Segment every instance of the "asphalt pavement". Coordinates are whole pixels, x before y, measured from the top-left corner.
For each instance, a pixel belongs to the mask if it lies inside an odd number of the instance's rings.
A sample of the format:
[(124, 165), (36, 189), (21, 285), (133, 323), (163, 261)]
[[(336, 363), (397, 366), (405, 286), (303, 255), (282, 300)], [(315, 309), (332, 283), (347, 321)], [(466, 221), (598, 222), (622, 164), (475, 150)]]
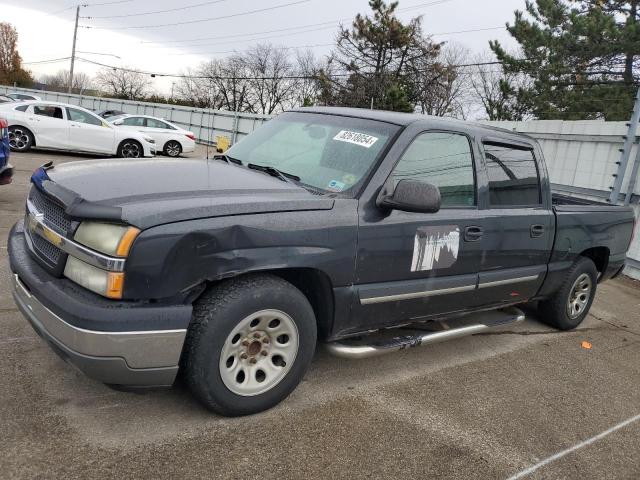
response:
[(11, 225), (23, 216), (30, 172), (51, 158), (57, 163), (80, 160), (85, 157), (36, 152), (11, 156), (16, 172), (14, 183), (0, 188), (0, 478), (120, 479), (124, 478), (333, 479), (395, 478), (498, 479), (516, 478), (635, 479), (640, 477), (640, 283), (622, 278), (600, 285), (591, 313), (576, 332), (555, 332), (537, 321), (535, 311), (527, 310), (527, 320), (517, 326), (366, 360), (351, 361), (332, 357), (319, 347), (308, 375), (287, 401), (267, 412), (249, 417), (232, 419), (215, 416), (200, 406), (184, 387), (141, 393), (118, 392), (87, 378), (57, 357), (34, 332), (17, 310), (10, 295), (6, 240)]

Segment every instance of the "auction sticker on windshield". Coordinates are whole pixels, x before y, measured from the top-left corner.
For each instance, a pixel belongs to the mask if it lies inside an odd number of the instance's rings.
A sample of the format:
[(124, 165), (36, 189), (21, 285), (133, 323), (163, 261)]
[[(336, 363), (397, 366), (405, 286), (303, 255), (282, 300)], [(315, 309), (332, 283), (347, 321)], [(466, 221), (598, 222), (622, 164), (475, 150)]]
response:
[(334, 140), (341, 141), (350, 143), (364, 147), (369, 148), (374, 145), (378, 138), (373, 136), (362, 133), (350, 131), (342, 130), (332, 139)]

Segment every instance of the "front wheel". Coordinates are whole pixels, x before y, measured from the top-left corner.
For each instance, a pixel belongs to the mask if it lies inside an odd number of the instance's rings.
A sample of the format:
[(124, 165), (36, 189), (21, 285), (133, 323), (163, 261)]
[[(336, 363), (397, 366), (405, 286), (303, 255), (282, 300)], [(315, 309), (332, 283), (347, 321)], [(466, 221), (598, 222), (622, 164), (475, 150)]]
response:
[(128, 139), (123, 141), (122, 141), (118, 148), (117, 153), (117, 157), (122, 158), (140, 158), (144, 156), (143, 148), (141, 144), (135, 140)]
[(18, 126), (11, 126), (8, 130), (9, 141), (10, 149), (16, 152), (27, 152), (32, 146), (34, 142), (34, 138), (32, 133), (24, 127)]
[(271, 275), (253, 275), (230, 280), (214, 287), (203, 295), (194, 306), (193, 319), (188, 331), (183, 360), (183, 369), (187, 383), (195, 396), (208, 408), (219, 414), (230, 416), (253, 414), (270, 408), (282, 401), (294, 390), (303, 377), (312, 359), (316, 343), (317, 332), (314, 312), (306, 297), (295, 287), (281, 278)]
[(575, 328), (582, 322), (587, 315), (594, 299), (596, 291), (598, 272), (595, 265), (591, 259), (581, 256), (570, 268), (564, 282), (555, 294), (550, 298), (539, 303), (539, 308), (542, 322), (564, 331)]

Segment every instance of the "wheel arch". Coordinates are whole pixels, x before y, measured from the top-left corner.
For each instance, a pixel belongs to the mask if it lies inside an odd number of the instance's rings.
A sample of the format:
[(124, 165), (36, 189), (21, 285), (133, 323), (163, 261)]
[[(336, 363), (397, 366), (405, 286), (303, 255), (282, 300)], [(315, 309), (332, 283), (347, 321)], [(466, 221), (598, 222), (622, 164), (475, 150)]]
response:
[(610, 251), (608, 247), (602, 246), (594, 247), (587, 249), (580, 253), (580, 257), (585, 257), (590, 259), (595, 263), (596, 268), (601, 275), (606, 271), (609, 261)]
[(302, 267), (298, 268), (266, 269), (249, 271), (220, 281), (208, 282), (202, 286), (193, 300), (194, 302), (206, 291), (213, 286), (231, 278), (238, 278), (243, 276), (261, 274), (270, 274), (278, 277), (288, 282), (302, 292), (309, 302), (315, 314), (319, 338), (327, 338), (332, 330), (334, 321), (335, 303), (331, 279), (326, 273), (318, 269)]

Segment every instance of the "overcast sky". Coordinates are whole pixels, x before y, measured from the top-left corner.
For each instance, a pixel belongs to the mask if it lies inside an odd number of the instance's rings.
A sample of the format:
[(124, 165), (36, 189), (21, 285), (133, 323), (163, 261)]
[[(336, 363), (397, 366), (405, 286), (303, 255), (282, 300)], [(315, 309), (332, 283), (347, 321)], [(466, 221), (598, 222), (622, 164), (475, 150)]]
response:
[[(81, 18), (79, 24), (90, 28), (78, 28), (77, 56), (110, 65), (127, 66), (159, 73), (178, 73), (210, 58), (220, 58), (235, 50), (243, 50), (260, 41), (302, 49), (310, 48), (319, 56), (326, 55), (330, 50), (339, 22), (348, 23), (358, 12), (367, 13), (369, 9), (367, 0), (181, 0), (131, 0), (105, 5), (97, 5), (116, 0), (85, 0), (91, 5), (80, 9)], [(403, 21), (422, 14), (425, 33), (434, 34), (434, 40), (460, 43), (477, 53), (488, 49), (488, 40), (497, 39), (511, 49), (516, 45), (504, 29), (505, 22), (512, 22), (514, 9), (524, 9), (524, 0), (400, 0), (398, 15)], [(12, 24), (18, 29), (20, 54), (35, 76), (69, 68), (69, 60), (45, 64), (29, 63), (70, 56), (76, 0), (21, 0), (19, 5), (0, 1), (1, 20)], [(160, 91), (169, 92), (173, 79), (156, 78), (153, 83)], [(78, 61), (76, 69), (93, 76), (99, 67)], [(461, 33), (454, 32), (480, 29), (486, 30)], [(148, 14), (160, 10), (172, 10), (167, 12)]]

